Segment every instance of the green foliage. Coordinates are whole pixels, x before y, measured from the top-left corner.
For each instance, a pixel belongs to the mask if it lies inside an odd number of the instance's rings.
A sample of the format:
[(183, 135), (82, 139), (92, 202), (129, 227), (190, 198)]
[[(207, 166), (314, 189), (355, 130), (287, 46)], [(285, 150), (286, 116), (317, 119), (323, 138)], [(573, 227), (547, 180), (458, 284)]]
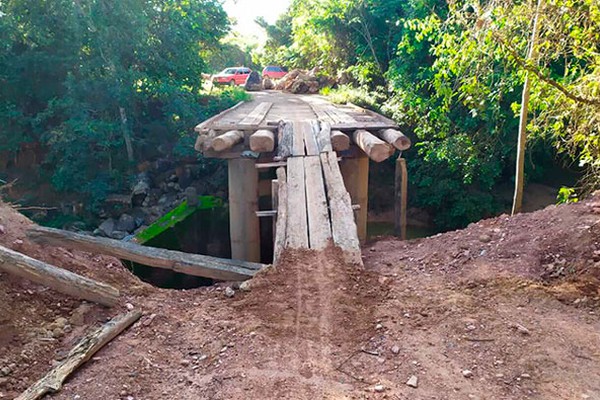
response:
[(41, 142), (47, 150), (43, 168), (52, 174), (52, 182), (59, 190), (79, 192), (98, 202), (108, 193), (126, 184), (129, 172), (137, 160), (154, 155), (160, 146), (188, 139), (195, 124), (236, 100), (238, 94), (225, 92), (218, 101), (202, 94), (201, 74), (208, 66), (200, 55), (220, 47), (220, 41), (228, 31), (227, 17), (217, 0), (124, 0), (120, 1), (100, 0), (67, 1), (9, 0), (0, 2), (0, 150), (15, 152), (26, 142)]
[(557, 197), (557, 203), (559, 204), (574, 203), (579, 201), (579, 199), (575, 188), (565, 187), (561, 187), (559, 190)]

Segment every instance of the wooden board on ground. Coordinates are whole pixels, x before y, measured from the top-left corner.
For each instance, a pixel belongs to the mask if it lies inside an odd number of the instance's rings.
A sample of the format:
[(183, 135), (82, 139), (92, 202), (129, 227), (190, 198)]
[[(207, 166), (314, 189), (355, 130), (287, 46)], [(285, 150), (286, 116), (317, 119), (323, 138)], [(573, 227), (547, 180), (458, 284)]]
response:
[(288, 161), (287, 191), (288, 201), (286, 236), (287, 236), (287, 242), (286, 246), (294, 249), (305, 248), (309, 248), (307, 218), (306, 192), (305, 185), (304, 157), (290, 157)]
[(262, 102), (257, 105), (252, 111), (239, 122), (239, 125), (244, 126), (258, 126), (265, 118), (267, 114), (272, 107), (273, 103), (267, 102)]
[(136, 310), (128, 313), (117, 316), (100, 328), (84, 337), (69, 353), (66, 358), (62, 361), (43, 377), (14, 400), (36, 400), (48, 393), (53, 393), (59, 391), (67, 377), (88, 360), (98, 351), (141, 317), (141, 311)]
[(328, 209), (321, 163), (319, 156), (313, 156), (304, 158), (305, 170), (306, 194), (308, 221), (308, 232), (310, 248), (319, 250), (326, 248), (332, 236)]
[(209, 256), (194, 254), (143, 246), (129, 242), (124, 242), (106, 238), (94, 237), (51, 228), (39, 227), (34, 227), (27, 232), (27, 236), (36, 243), (70, 248), (96, 254), (104, 254), (136, 262), (144, 265), (166, 269), (190, 275), (222, 280), (245, 280), (251, 277), (262, 268), (263, 264), (234, 260), (223, 259)]
[(106, 284), (90, 279), (32, 258), (7, 248), (0, 246), (0, 270), (51, 288), (61, 293), (73, 296), (77, 298), (88, 300), (102, 305), (111, 307), (117, 304), (119, 297), (119, 291), (115, 288)]
[(326, 183), (332, 226), (332, 234), (335, 245), (340, 247), (344, 251), (345, 260), (348, 262), (362, 265), (362, 261), (356, 223), (355, 222), (350, 197), (344, 186), (343, 180), (335, 152), (329, 153), (322, 153), (320, 157)]

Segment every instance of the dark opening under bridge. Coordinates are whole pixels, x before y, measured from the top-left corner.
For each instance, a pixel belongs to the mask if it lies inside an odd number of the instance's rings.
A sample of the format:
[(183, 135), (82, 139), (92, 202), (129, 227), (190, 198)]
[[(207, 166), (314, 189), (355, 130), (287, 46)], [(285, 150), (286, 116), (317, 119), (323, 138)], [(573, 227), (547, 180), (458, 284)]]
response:
[[(324, 249), (330, 241), (342, 249), (348, 262), (361, 263), (360, 242), (366, 239), (367, 229), (369, 159), (378, 162), (386, 160), (398, 150), (403, 151), (411, 146), (410, 140), (400, 132), (395, 122), (381, 115), (354, 105), (333, 105), (319, 96), (295, 95), (278, 92), (257, 92), (253, 101), (241, 103), (199, 124), (196, 129), (199, 135), (195, 147), (207, 157), (228, 159), (230, 223), (232, 259), (261, 262), (261, 217), (273, 217), (274, 247), (273, 258), (276, 263), (284, 248)], [(270, 196), (269, 210), (259, 210), (259, 196)], [(261, 179), (261, 172), (276, 168), (277, 179)]]

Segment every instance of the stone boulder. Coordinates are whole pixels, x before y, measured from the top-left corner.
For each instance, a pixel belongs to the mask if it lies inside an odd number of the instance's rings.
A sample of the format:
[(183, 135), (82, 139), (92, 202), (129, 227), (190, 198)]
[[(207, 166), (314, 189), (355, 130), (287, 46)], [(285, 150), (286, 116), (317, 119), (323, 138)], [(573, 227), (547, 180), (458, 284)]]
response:
[(247, 78), (243, 88), (247, 91), (259, 91), (263, 89), (262, 83), (262, 79), (259, 73), (255, 71), (252, 71)]
[(116, 231), (127, 232), (133, 232), (136, 228), (136, 224), (135, 220), (131, 215), (127, 214), (123, 214), (119, 219), (119, 220), (116, 225), (115, 229)]

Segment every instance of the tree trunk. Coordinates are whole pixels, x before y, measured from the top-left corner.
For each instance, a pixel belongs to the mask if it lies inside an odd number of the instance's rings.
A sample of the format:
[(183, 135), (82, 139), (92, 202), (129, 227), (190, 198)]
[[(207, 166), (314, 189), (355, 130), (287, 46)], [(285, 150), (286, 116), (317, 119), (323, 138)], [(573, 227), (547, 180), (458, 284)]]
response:
[[(528, 105), (530, 96), (531, 74), (527, 71), (523, 89), (521, 109), (520, 113), (519, 132), (517, 148), (517, 153), (514, 197), (512, 211), (512, 215), (521, 212), (522, 207), (524, 183), (524, 173), (525, 153), (527, 138)], [(527, 58), (527, 61), (535, 61), (537, 58), (537, 52), (536, 48), (538, 33), (538, 26), (539, 14), (542, 0), (538, 0), (533, 23), (530, 46)]]

